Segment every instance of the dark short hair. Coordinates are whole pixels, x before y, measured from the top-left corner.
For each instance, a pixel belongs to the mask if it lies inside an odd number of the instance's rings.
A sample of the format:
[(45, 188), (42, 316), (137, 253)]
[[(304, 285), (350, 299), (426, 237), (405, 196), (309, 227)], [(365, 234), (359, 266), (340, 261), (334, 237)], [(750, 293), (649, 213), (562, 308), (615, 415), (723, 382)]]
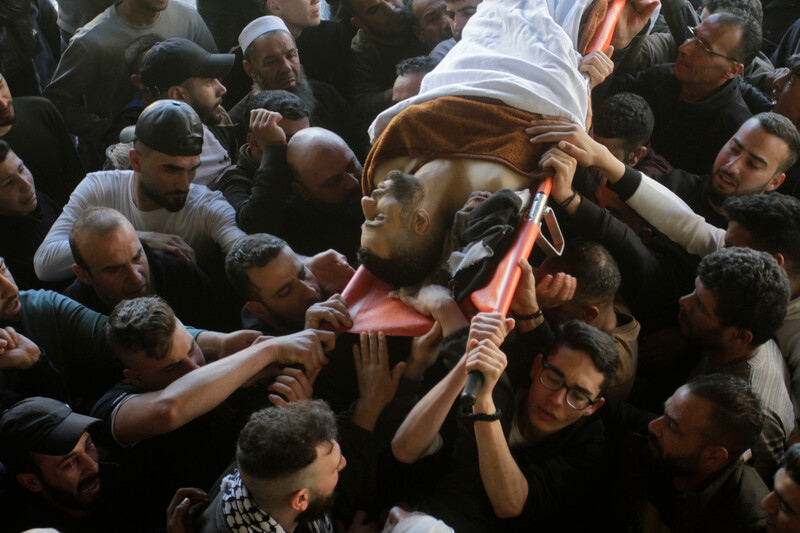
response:
[(750, 346), (758, 346), (770, 339), (783, 323), (790, 297), (790, 288), (787, 274), (768, 253), (745, 248), (732, 247), (719, 250), (703, 258), (697, 269), (697, 276), (713, 295), (716, 302), (717, 314), (724, 326), (731, 326), (749, 330), (753, 337)]
[(618, 265), (607, 249), (597, 242), (587, 240), (575, 239), (566, 243), (563, 253), (559, 256), (547, 257), (546, 262), (546, 271), (563, 272), (576, 278), (577, 284), (575, 295), (571, 301), (578, 305), (601, 303), (605, 303), (613, 300), (621, 284), (621, 276)]
[(800, 76), (800, 54), (794, 54), (787, 59), (787, 66), (790, 70), (792, 75), (796, 76)]
[(430, 56), (418, 56), (404, 59), (397, 64), (396, 69), (396, 75), (398, 76), (421, 73), (427, 73), (432, 71), (438, 64), (439, 60)]
[(782, 466), (785, 470), (787, 474), (792, 480), (796, 484), (800, 485), (800, 444), (793, 444), (786, 452), (782, 464)]
[(556, 336), (544, 355), (544, 359), (553, 355), (563, 347), (584, 353), (590, 358), (597, 369), (604, 377), (601, 387), (601, 394), (613, 380), (617, 374), (620, 364), (619, 352), (611, 336), (597, 328), (579, 320), (571, 320), (556, 328)]
[(748, 247), (773, 254), (781, 253), (787, 261), (784, 267), (790, 275), (800, 274), (800, 200), (780, 193), (771, 193), (729, 197), (724, 204), (728, 220), (737, 223), (753, 234), (753, 241), (748, 243)]
[(720, 445), (726, 448), (732, 461), (738, 458), (746, 450), (753, 446), (762, 432), (764, 417), (761, 403), (747, 382), (741, 378), (726, 374), (710, 374), (693, 377), (687, 384), (689, 391), (696, 396), (700, 397), (712, 404), (713, 410), (710, 417), (705, 439), (708, 445)]
[(723, 11), (714, 13), (708, 20), (712, 18), (717, 22), (726, 26), (731, 26), (740, 27), (742, 31), (741, 39), (738, 45), (728, 54), (738, 61), (744, 64), (745, 67), (749, 66), (760, 50), (762, 41), (762, 35), (761, 26), (757, 23), (753, 17), (746, 17), (741, 15)]
[(141, 297), (136, 299), (124, 300), (117, 304), (109, 316), (105, 331), (108, 342), (117, 352), (123, 351), (128, 353), (142, 351), (146, 357), (157, 360), (163, 360), (172, 348), (174, 334), (177, 324), (177, 320), (171, 307), (160, 297)]
[(760, 27), (763, 21), (763, 9), (760, 0), (703, 0), (703, 7), (711, 13), (724, 12), (735, 14), (745, 18), (753, 18)]
[(255, 412), (251, 417), (239, 435), (236, 447), (236, 459), (240, 471), (261, 480), (273, 480), (290, 476), (310, 465), (317, 459), (317, 446), (337, 440), (336, 419), (329, 406), (321, 399), (305, 402), (292, 402), (287, 408), (271, 407)]
[(124, 62), (129, 74), (138, 74), (140, 70), (142, 60), (146, 52), (157, 43), (165, 39), (157, 34), (149, 33), (134, 39), (126, 48), (124, 52)]
[(248, 277), (246, 271), (255, 267), (264, 267), (276, 257), (283, 249), (288, 247), (286, 241), (272, 235), (264, 233), (259, 233), (242, 237), (236, 241), (225, 257), (225, 271), (234, 289), (241, 295), (249, 299), (258, 299), (257, 290)]
[(247, 107), (247, 114), (248, 120), (252, 110), (257, 109), (264, 109), (277, 112), (281, 114), (283, 118), (287, 118), (291, 120), (297, 120), (309, 117), (310, 111), (307, 103), (293, 93), (283, 90), (270, 90), (260, 92), (250, 97)]
[(769, 134), (777, 137), (787, 144), (789, 149), (789, 153), (784, 161), (779, 165), (778, 172), (783, 172), (793, 166), (797, 160), (800, 153), (800, 134), (795, 126), (790, 119), (782, 115), (772, 112), (762, 112), (753, 117), (758, 121), (761, 128)]
[(8, 156), (8, 155), (12, 150), (10, 146), (6, 141), (0, 140), (0, 163), (3, 163)]
[(650, 141), (654, 126), (654, 115), (646, 100), (640, 96), (629, 92), (623, 92), (611, 96), (603, 101), (593, 112), (593, 121), (594, 133), (600, 137), (616, 139), (622, 139), (625, 151), (629, 153), (640, 146), (646, 146)]

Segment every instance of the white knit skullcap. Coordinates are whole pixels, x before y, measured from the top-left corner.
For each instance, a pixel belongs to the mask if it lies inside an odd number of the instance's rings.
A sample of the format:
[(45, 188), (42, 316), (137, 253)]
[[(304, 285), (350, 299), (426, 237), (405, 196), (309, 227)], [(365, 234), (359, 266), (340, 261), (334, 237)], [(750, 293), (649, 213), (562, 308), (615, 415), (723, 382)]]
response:
[(273, 31), (280, 30), (290, 33), (286, 25), (282, 19), (276, 16), (262, 16), (249, 23), (242, 31), (239, 36), (238, 41), (243, 53), (245, 53), (247, 49), (254, 40), (265, 33)]

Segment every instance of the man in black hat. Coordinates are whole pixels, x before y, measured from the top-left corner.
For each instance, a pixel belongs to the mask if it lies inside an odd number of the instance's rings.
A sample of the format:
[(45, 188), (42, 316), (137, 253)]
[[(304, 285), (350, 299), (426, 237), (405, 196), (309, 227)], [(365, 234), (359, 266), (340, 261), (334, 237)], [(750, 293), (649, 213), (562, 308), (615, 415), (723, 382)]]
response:
[(171, 99), (188, 103), (197, 113), (203, 123), (203, 133), (204, 141), (200, 167), (195, 178), (195, 184), (210, 185), (216, 183), (220, 176), (232, 166), (238, 150), (232, 131), (233, 123), (221, 105), (226, 89), (218, 79), (230, 73), (235, 58), (234, 54), (211, 54), (192, 41), (181, 38), (172, 38), (155, 44), (144, 57), (140, 69), (140, 80), (155, 99)]
[(187, 103), (170, 100), (160, 100), (147, 107), (140, 116), (134, 130), (134, 147), (129, 154), (133, 170), (118, 170), (90, 173), (77, 187), (34, 257), (35, 271), (41, 280), (65, 279), (71, 277), (73, 260), (68, 241), (71, 228), (78, 216), (89, 207), (99, 206), (114, 208), (131, 221), (141, 240), (153, 248), (194, 260), (209, 274), (219, 262), (218, 248), (226, 253), (236, 240), (245, 234), (235, 225), (235, 212), (221, 194), (192, 184), (200, 162), (203, 145), (203, 126), (199, 116)]
[(75, 413), (68, 405), (49, 398), (33, 397), (21, 401), (5, 412), (0, 420), (0, 459), (9, 471), (9, 486), (13, 475), (17, 483), (10, 490), (10, 498), (2, 498), (3, 527), (12, 532), (37, 527), (54, 527), (63, 533), (74, 532), (108, 531), (112, 524), (115, 531), (124, 531), (126, 521), (113, 519), (113, 505), (109, 505), (106, 477), (101, 471), (98, 453), (89, 434), (97, 429), (100, 420)]

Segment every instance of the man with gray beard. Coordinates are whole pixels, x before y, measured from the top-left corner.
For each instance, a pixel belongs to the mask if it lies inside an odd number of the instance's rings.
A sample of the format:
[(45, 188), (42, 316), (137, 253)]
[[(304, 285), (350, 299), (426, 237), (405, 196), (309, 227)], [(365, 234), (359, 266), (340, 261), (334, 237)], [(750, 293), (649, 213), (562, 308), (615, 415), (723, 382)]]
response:
[(283, 20), (275, 16), (263, 16), (251, 22), (239, 35), (239, 43), (244, 54), (243, 66), (246, 73), (253, 81), (253, 91), (237, 103), (229, 112), (232, 120), (240, 126), (239, 141), (246, 135), (249, 117), (245, 114), (253, 95), (263, 91), (282, 89), (297, 95), (308, 105), (310, 125), (324, 128), (334, 132), (344, 139), (361, 161), (368, 151), (366, 132), (355, 132), (349, 105), (332, 85), (316, 80), (308, 80), (303, 71), (295, 41)]

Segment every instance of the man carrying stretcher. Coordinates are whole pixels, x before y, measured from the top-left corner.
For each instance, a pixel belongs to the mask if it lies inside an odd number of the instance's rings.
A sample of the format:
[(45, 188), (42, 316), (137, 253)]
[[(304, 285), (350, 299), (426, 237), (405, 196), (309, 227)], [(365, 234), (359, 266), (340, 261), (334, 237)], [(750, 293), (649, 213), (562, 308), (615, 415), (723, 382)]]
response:
[[(421, 283), (441, 262), (445, 240), (454, 217), (473, 191), (524, 190), (566, 155), (554, 147), (546, 151), (541, 145), (531, 144), (524, 130), (543, 116), (562, 117), (587, 128), (590, 114), (590, 89), (608, 75), (614, 66), (603, 52), (580, 56), (603, 21), (608, 2), (604, 0), (485, 0), (465, 28), (462, 39), (432, 72), (424, 78), (420, 95), (397, 104), (379, 115), (369, 130), (374, 144), (364, 168), (362, 206), (365, 216), (358, 259), (373, 275), (397, 287)], [(656, 14), (657, 0), (635, 0), (623, 7), (612, 41)]]

